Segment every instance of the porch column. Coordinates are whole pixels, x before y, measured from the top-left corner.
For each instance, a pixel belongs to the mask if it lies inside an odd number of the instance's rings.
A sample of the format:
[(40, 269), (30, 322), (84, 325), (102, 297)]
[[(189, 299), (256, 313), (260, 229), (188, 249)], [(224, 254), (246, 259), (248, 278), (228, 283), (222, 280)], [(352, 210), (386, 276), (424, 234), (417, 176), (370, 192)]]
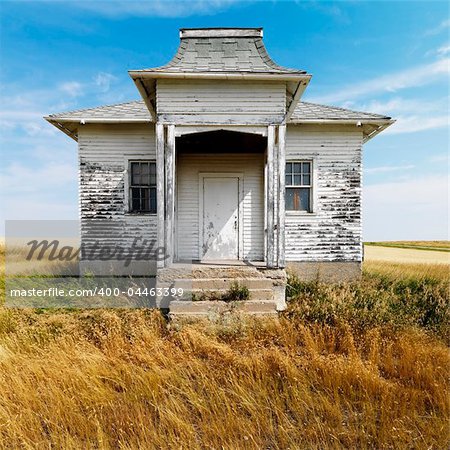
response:
[(165, 170), (166, 192), (165, 239), (166, 265), (172, 264), (174, 259), (174, 226), (175, 204), (175, 125), (168, 125), (167, 130), (167, 142), (165, 156)]
[(278, 212), (277, 216), (278, 220), (277, 224), (278, 238), (278, 267), (283, 268), (285, 267), (285, 168), (286, 140), (286, 125), (280, 125), (278, 129), (278, 208)]
[(274, 221), (275, 191), (274, 164), (275, 136), (275, 125), (268, 125), (267, 144), (267, 183), (266, 181), (267, 190), (266, 194), (267, 198), (267, 217), (266, 221), (267, 225), (266, 248), (266, 263), (269, 268), (275, 267), (275, 225)]
[(156, 147), (157, 191), (157, 247), (160, 249), (164, 249), (164, 254), (157, 255), (158, 258), (157, 263), (157, 268), (163, 268), (165, 264), (165, 236), (164, 218), (165, 216), (165, 194), (164, 196), (165, 186), (164, 153), (165, 142), (164, 135), (164, 125), (161, 123), (156, 123)]

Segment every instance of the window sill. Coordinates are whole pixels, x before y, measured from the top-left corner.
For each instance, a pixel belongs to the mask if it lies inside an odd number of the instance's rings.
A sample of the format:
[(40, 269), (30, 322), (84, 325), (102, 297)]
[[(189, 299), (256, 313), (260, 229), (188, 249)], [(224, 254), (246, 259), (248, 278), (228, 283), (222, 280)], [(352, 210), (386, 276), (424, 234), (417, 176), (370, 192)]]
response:
[(317, 212), (315, 211), (311, 212), (303, 211), (285, 211), (286, 216), (313, 216), (317, 215)]
[(126, 214), (124, 215), (129, 216), (157, 216), (157, 213), (143, 212), (130, 212), (128, 211), (124, 213)]

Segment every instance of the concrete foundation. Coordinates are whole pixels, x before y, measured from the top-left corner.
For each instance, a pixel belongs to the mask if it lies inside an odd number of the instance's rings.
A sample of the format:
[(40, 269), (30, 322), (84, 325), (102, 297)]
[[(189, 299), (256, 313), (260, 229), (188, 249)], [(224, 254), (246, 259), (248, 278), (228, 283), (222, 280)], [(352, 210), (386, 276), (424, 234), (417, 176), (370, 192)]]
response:
[(362, 271), (362, 266), (361, 262), (347, 262), (338, 261), (334, 262), (287, 262), (287, 272), (290, 274), (294, 274), (302, 281), (312, 281), (317, 280), (325, 282), (332, 282), (355, 281), (360, 279)]

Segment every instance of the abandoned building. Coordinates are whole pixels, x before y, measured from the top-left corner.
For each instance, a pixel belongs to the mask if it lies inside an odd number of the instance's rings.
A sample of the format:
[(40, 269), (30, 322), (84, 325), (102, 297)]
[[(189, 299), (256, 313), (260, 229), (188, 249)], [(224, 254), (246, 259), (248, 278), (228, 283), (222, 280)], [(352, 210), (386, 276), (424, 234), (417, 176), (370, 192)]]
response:
[(202, 29), (181, 29), (178, 51), (169, 63), (161, 67), (128, 71), (143, 100), (49, 115), (45, 119), (78, 142), (81, 238), (84, 245), (97, 238), (112, 245), (128, 246), (138, 237), (156, 242), (164, 255), (155, 262), (161, 284), (190, 282), (194, 291), (225, 290), (235, 280), (247, 285), (250, 291), (249, 312), (252, 302), (259, 304), (259, 310), (284, 309), (285, 269), (294, 270), (301, 279), (319, 277), (325, 280), (351, 279), (359, 276), (363, 257), (361, 211), (362, 145), (393, 122), (390, 117), (301, 101), (312, 76), (305, 71), (278, 66), (266, 52), (262, 28), (207, 28)]

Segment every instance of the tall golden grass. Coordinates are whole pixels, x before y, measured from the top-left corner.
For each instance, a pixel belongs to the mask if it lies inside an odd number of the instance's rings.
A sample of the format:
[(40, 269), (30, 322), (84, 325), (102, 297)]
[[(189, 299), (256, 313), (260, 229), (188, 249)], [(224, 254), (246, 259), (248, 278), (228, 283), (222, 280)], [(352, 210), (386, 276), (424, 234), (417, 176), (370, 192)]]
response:
[(2, 311), (0, 318), (0, 441), (3, 448), (275, 448), (445, 448), (448, 437), (448, 381), (449, 353), (444, 344), (419, 330), (390, 331), (378, 327), (357, 334), (348, 326), (306, 325), (288, 320), (236, 318), (220, 323), (193, 322), (169, 328), (158, 312), (138, 311), (103, 311), (75, 313), (47, 313)]
[[(372, 298), (379, 288), (383, 301), (372, 306), (383, 311), (391, 297), (394, 303), (403, 295), (406, 303), (426, 291), (434, 303), (444, 301), (441, 275), (421, 277), (420, 270), (412, 268), (406, 278), (398, 268), (390, 272), (386, 267), (368, 266), (361, 284), (333, 286), (314, 284), (296, 286), (298, 291), (287, 312), (278, 319), (245, 317), (236, 315), (224, 316), (214, 322), (199, 321), (167, 322), (158, 311), (140, 310), (53, 311), (0, 309), (0, 448), (61, 449), (206, 449), (330, 449), (343, 448), (366, 449), (444, 449), (448, 444), (450, 411), (448, 370), (450, 366), (450, 356), (442, 328), (421, 326), (413, 322), (384, 323), (381, 311), (374, 321), (354, 322), (351, 307), (342, 310), (342, 316), (330, 314), (330, 310), (359, 296)], [(433, 310), (439, 323), (445, 320), (445, 314)], [(353, 302), (352, 308), (359, 308), (359, 302)]]

